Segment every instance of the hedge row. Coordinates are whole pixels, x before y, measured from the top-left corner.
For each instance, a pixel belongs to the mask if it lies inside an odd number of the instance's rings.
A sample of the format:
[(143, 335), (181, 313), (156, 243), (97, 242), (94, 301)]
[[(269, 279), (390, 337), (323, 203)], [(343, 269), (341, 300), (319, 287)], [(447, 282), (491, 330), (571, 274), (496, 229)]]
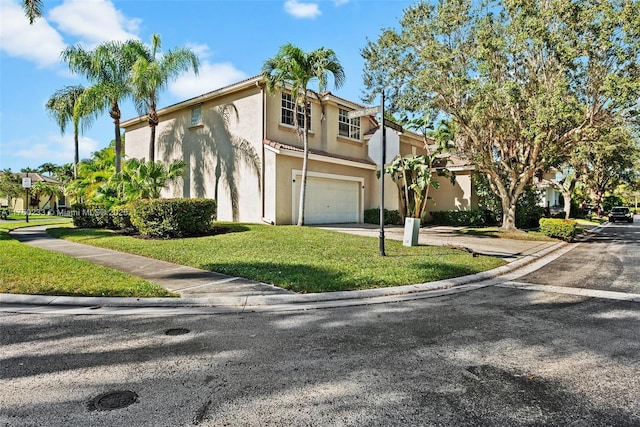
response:
[[(390, 210), (384, 209), (384, 218), (385, 224), (392, 224), (397, 225), (404, 223), (398, 210)], [(375, 224), (380, 224), (380, 208), (374, 208), (372, 209), (366, 209), (364, 212), (364, 223)]]
[(185, 237), (203, 235), (210, 231), (216, 218), (216, 201), (209, 199), (155, 199), (151, 200), (138, 200), (125, 205), (116, 206), (109, 209), (93, 204), (77, 204), (72, 207), (73, 222), (75, 226), (85, 228), (99, 228), (118, 229), (139, 233), (146, 236), (161, 238)]
[(432, 223), (438, 225), (461, 226), (471, 226), (480, 227), (492, 225), (493, 220), (491, 212), (483, 210), (464, 210), (462, 211), (454, 210), (448, 211), (440, 211), (430, 212), (433, 218)]
[(547, 236), (567, 241), (571, 241), (575, 237), (577, 221), (571, 220), (549, 218), (541, 218), (539, 221), (540, 231)]

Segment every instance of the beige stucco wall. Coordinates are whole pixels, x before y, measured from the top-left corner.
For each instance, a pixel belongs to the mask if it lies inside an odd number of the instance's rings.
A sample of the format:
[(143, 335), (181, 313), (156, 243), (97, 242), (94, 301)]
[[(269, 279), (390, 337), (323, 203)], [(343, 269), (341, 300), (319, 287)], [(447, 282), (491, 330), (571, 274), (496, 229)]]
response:
[(428, 203), (427, 211), (466, 210), (475, 209), (478, 203), (473, 199), (471, 174), (467, 171), (456, 172), (456, 179), (453, 185), (449, 178), (436, 176), (433, 178), (440, 184), (438, 189), (431, 189), (429, 195), (434, 199)]
[[(237, 220), (245, 222), (260, 222), (262, 217), (261, 191), (262, 187), (262, 130), (260, 125), (262, 113), (262, 101), (261, 88), (251, 87), (240, 92), (205, 102), (201, 104), (201, 125), (191, 126), (191, 108), (183, 108), (160, 117), (160, 122), (156, 131), (156, 159), (167, 163), (171, 161), (181, 159), (187, 163), (185, 176), (162, 192), (162, 197), (216, 198), (216, 167), (220, 159), (217, 153), (227, 151), (231, 145), (242, 140), (254, 151), (248, 151), (251, 156), (257, 156), (258, 168), (254, 169), (241, 155), (229, 158), (229, 170), (233, 173), (226, 178), (223, 167), (217, 185), (218, 220), (227, 221), (233, 220), (232, 194), (237, 196)], [(127, 128), (125, 152), (127, 157), (146, 158), (148, 154), (149, 135), (148, 126), (136, 125)], [(226, 125), (220, 112), (225, 104), (232, 104), (236, 106), (237, 116), (233, 109), (226, 109), (228, 117)]]
[[(162, 197), (195, 197), (216, 198), (216, 167), (220, 148), (228, 147), (229, 137), (246, 141), (258, 158), (259, 174), (240, 158), (233, 160), (233, 175), (228, 180), (221, 176), (218, 186), (218, 220), (233, 220), (232, 193), (237, 194), (237, 220), (244, 222), (271, 222), (277, 224), (289, 224), (293, 222), (294, 205), (298, 203), (298, 195), (292, 177), (292, 171), (302, 169), (302, 154), (282, 148), (278, 150), (263, 146), (264, 139), (302, 148), (302, 143), (293, 128), (281, 123), (281, 94), (269, 95), (259, 84), (241, 85), (236, 89), (221, 92), (220, 97), (202, 96), (201, 101), (202, 125), (191, 126), (191, 112), (194, 100), (161, 111), (160, 122), (156, 131), (156, 159), (168, 162), (182, 158), (187, 164), (186, 175), (163, 192)], [(361, 117), (361, 134), (358, 140), (339, 137), (339, 108), (350, 110), (359, 106), (329, 95), (326, 99), (325, 121), (321, 121), (320, 103), (312, 100), (310, 147), (342, 158), (311, 155), (308, 168), (310, 173), (339, 177), (357, 178), (363, 185), (359, 201), (361, 210), (378, 207), (380, 200), (380, 182), (372, 165), (352, 160), (370, 160), (368, 156), (368, 136), (364, 136), (375, 124), (367, 117)], [(144, 158), (148, 157), (149, 129), (144, 118), (125, 121), (126, 135), (125, 153), (128, 158)], [(463, 180), (456, 186), (452, 186), (443, 178), (442, 188), (435, 197), (439, 207), (465, 209), (469, 204), (471, 189)], [(405, 155), (424, 153), (423, 142), (420, 136), (405, 131), (400, 137), (400, 154)], [(385, 174), (385, 209), (398, 209), (399, 203), (397, 185)], [(216, 109), (229, 102), (236, 106), (238, 115), (230, 111), (228, 123), (224, 126)], [(447, 200), (446, 192), (454, 192), (451, 201)], [(236, 186), (236, 192), (230, 191), (230, 184)]]

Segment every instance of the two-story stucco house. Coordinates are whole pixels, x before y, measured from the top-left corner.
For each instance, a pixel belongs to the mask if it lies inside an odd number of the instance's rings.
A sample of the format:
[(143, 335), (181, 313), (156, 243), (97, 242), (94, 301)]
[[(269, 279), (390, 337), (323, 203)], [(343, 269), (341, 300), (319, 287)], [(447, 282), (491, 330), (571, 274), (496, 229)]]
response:
[[(188, 171), (182, 179), (163, 192), (163, 197), (204, 197), (217, 199), (219, 220), (292, 224), (297, 222), (303, 156), (302, 143), (294, 129), (294, 113), (302, 120), (302, 114), (295, 110), (291, 94), (284, 92), (268, 94), (262, 76), (257, 76), (159, 110), (155, 158), (166, 162), (181, 159), (187, 163)], [(371, 117), (348, 119), (348, 112), (364, 106), (328, 93), (323, 94), (324, 118), (319, 101), (311, 100), (308, 177), (305, 216), (305, 224), (362, 222), (364, 209), (379, 207), (380, 184), (376, 174), (376, 165), (368, 155), (368, 141), (379, 124)], [(452, 166), (457, 172), (457, 182), (453, 185), (445, 178), (441, 179), (441, 188), (431, 192), (436, 204), (433, 210), (469, 209), (477, 205), (472, 194), (470, 174), (473, 168), (463, 164)], [(121, 122), (126, 134), (126, 156), (131, 159), (148, 157), (150, 129), (145, 115)], [(400, 134), (400, 155), (425, 153), (421, 136), (410, 132)], [(397, 186), (386, 175), (385, 188), (385, 209), (398, 209)]]

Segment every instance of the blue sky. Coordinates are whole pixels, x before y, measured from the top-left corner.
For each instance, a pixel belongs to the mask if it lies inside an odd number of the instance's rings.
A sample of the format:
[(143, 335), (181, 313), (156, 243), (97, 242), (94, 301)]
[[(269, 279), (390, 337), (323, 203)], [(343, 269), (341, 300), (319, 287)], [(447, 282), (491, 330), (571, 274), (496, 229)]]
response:
[[(417, 1), (391, 0), (113, 0), (44, 0), (45, 12), (43, 17), (30, 26), (17, 0), (0, 0), (0, 169), (11, 168), (14, 172), (26, 167), (36, 168), (46, 162), (60, 164), (73, 162), (73, 131), (61, 135), (58, 127), (44, 109), (45, 101), (57, 90), (67, 85), (86, 84), (80, 77), (70, 74), (67, 67), (58, 57), (66, 46), (80, 43), (87, 50), (106, 40), (139, 39), (148, 43), (152, 33), (160, 33), (163, 49), (170, 49), (180, 46), (190, 47), (198, 54), (201, 64), (199, 76), (189, 74), (172, 83), (161, 95), (159, 105), (163, 107), (258, 74), (265, 60), (275, 55), (281, 45), (290, 42), (307, 51), (322, 47), (330, 48), (335, 51), (346, 72), (346, 84), (339, 90), (328, 88), (340, 97), (359, 102), (362, 89), (363, 58), (359, 54), (367, 39), (375, 40), (383, 28), (396, 26), (405, 8)], [(81, 159), (106, 146), (114, 138), (113, 123), (106, 113), (81, 136), (80, 147)], [(126, 100), (121, 106), (123, 120), (137, 115), (132, 103)]]

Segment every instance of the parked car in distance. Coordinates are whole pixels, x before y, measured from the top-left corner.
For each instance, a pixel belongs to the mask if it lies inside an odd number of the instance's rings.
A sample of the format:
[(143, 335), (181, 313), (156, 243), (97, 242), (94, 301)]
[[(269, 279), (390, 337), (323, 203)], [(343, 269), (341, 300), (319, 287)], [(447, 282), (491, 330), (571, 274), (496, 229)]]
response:
[(626, 221), (632, 224), (633, 220), (633, 215), (628, 207), (613, 207), (609, 214), (609, 222), (622, 221)]

